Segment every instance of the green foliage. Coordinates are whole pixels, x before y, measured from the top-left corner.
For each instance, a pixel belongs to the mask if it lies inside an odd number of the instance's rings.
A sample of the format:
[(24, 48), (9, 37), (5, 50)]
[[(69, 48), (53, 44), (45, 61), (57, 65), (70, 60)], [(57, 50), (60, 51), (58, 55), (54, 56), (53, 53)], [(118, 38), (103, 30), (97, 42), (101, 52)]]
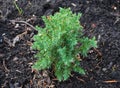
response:
[[(38, 60), (32, 67), (38, 70), (48, 69), (52, 67), (59, 81), (66, 80), (68, 79), (72, 71), (73, 71), (77, 72), (81, 74), (85, 74), (85, 71), (80, 67), (80, 63), (78, 59), (76, 57), (77, 54), (80, 53), (84, 56), (86, 56), (88, 51), (91, 47), (96, 47), (97, 43), (95, 40), (95, 38), (90, 39), (86, 37), (82, 37), (82, 27), (79, 22), (81, 15), (80, 13), (76, 15), (75, 13), (74, 15), (70, 9), (66, 9), (60, 8), (60, 11), (52, 16), (52, 15), (45, 17), (47, 16), (44, 16), (42, 17), (44, 22), (45, 22), (45, 28), (41, 28), (37, 26), (36, 29), (38, 30), (38, 34), (33, 37), (35, 42), (33, 44), (33, 49), (37, 49), (39, 52), (34, 56), (39, 59)], [(81, 47), (80, 45), (78, 49), (76, 46), (79, 43), (81, 43)]]

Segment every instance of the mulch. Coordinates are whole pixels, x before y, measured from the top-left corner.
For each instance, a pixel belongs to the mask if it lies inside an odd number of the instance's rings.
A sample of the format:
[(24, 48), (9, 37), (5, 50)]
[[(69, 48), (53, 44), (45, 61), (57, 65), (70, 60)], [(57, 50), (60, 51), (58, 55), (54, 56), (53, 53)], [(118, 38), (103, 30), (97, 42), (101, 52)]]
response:
[[(19, 7), (24, 11), (21, 15), (15, 7), (13, 0), (0, 0), (0, 87), (3, 88), (120, 88), (120, 0), (64, 0), (19, 0), (16, 2)], [(73, 72), (68, 80), (63, 82), (58, 82), (53, 73), (51, 70), (37, 71), (33, 70), (31, 67), (36, 60), (33, 56), (37, 52), (34, 50), (32, 50), (31, 46), (33, 42), (32, 38), (37, 32), (34, 27), (37, 25), (44, 27), (44, 23), (41, 18), (41, 16), (45, 15), (46, 16), (52, 14), (53, 14), (58, 11), (59, 11), (59, 7), (70, 7), (73, 12), (77, 13), (81, 12), (82, 14), (80, 21), (84, 29), (84, 35), (89, 36), (87, 37), (91, 38), (95, 35), (97, 42), (98, 40), (98, 48), (96, 49), (91, 49), (89, 52), (87, 57), (83, 58), (82, 57), (81, 65), (86, 71), (86, 75), (82, 75)]]

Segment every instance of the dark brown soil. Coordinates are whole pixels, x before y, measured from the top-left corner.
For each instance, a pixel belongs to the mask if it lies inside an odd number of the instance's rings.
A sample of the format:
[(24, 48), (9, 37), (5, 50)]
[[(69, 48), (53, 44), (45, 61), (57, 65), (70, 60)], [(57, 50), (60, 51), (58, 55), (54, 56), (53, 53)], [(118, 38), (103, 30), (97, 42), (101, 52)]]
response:
[[(19, 7), (23, 10), (23, 14), (20, 14), (13, 3), (14, 0), (0, 0), (0, 88), (49, 88), (47, 87), (54, 88), (120, 88), (120, 0), (18, 0), (17, 3)], [(89, 37), (91, 38), (91, 37), (95, 36), (97, 41), (98, 41), (98, 48), (96, 49), (91, 49), (89, 53), (88, 52), (88, 57), (84, 58), (81, 62), (81, 66), (85, 69), (87, 74), (84, 76), (80, 75), (76, 73), (72, 73), (72, 77), (67, 80), (68, 81), (62, 82), (58, 82), (55, 78), (53, 74), (49, 70), (37, 72), (31, 69), (32, 64), (34, 63), (36, 59), (33, 56), (36, 52), (30, 48), (33, 41), (32, 39), (33, 35), (37, 33), (33, 26), (38, 25), (44, 28), (44, 24), (42, 20), (41, 21), (41, 16), (53, 14), (59, 10), (59, 7), (70, 7), (74, 13), (82, 12), (82, 16), (80, 20), (81, 23), (84, 28), (84, 34)]]

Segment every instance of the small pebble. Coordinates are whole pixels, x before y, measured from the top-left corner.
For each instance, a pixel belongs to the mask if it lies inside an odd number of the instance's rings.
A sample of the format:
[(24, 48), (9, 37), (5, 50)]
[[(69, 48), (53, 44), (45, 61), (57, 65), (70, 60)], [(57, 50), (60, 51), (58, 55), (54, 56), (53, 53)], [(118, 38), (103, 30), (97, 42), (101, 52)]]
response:
[(17, 24), (16, 23), (15, 28), (18, 28), (19, 26), (19, 24)]
[(113, 66), (113, 62), (110, 62), (108, 66), (108, 70), (109, 69)]
[(18, 57), (14, 57), (13, 60), (13, 61), (17, 61), (18, 59)]
[(0, 44), (3, 43), (3, 38), (4, 37), (0, 36)]
[(101, 35), (98, 35), (98, 43), (100, 41)]
[(103, 70), (104, 72), (108, 69), (106, 68), (102, 68), (102, 72)]
[(75, 7), (76, 7), (76, 4), (72, 3), (70, 4)]

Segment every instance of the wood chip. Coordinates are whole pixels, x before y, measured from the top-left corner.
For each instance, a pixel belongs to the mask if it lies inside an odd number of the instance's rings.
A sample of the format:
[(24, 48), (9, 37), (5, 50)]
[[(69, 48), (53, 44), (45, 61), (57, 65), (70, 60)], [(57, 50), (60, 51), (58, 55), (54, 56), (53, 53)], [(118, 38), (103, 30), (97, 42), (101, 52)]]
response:
[(113, 83), (120, 82), (120, 81), (116, 80), (107, 80), (102, 82), (107, 83)]

